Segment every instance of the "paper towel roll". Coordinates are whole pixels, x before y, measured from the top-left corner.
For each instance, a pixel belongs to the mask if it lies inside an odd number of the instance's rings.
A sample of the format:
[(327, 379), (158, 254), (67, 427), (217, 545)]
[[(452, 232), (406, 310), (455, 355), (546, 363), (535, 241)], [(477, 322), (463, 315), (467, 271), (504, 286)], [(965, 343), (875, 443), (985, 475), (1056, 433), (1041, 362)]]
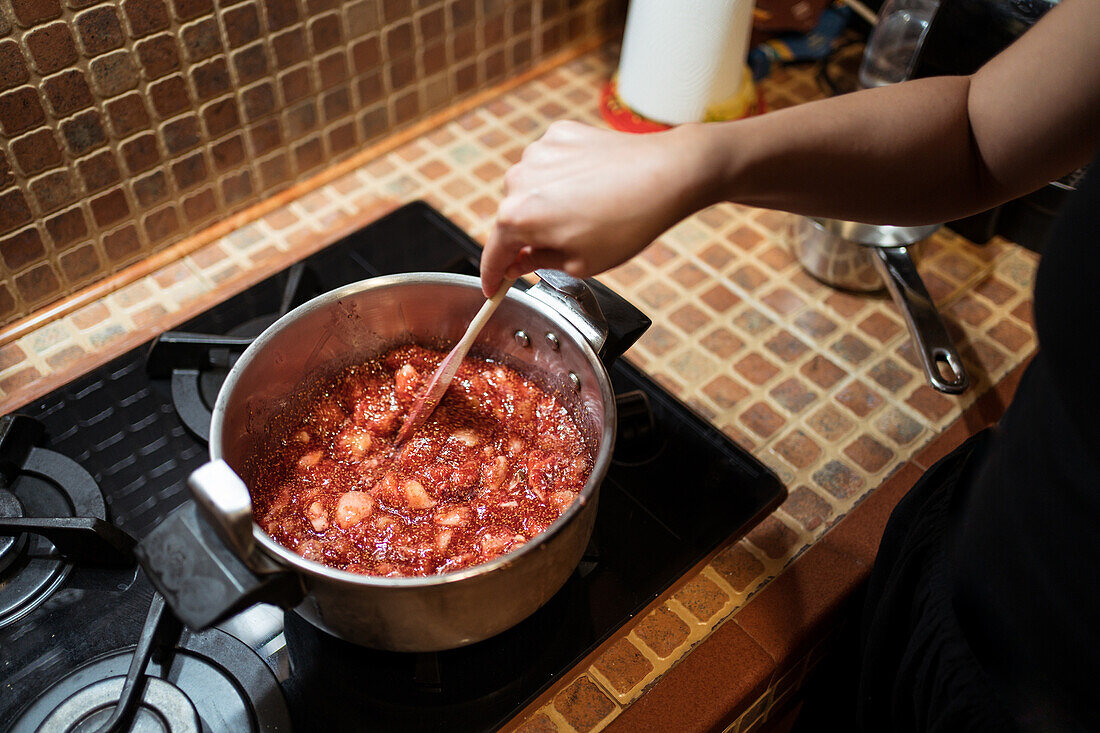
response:
[(742, 83), (753, 10), (754, 0), (631, 0), (618, 72), (618, 95), (635, 112), (651, 119), (669, 124), (702, 121), (708, 107), (725, 101), (737, 93)]

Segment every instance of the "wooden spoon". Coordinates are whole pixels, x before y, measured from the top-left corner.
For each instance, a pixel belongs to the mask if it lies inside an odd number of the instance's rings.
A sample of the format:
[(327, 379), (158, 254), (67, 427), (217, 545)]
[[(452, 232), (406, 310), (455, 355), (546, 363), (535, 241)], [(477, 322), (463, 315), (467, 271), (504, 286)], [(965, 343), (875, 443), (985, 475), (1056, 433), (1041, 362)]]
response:
[(515, 280), (505, 280), (494, 295), (486, 301), (473, 319), (462, 337), (440, 364), (433, 374), (426, 390), (414, 405), (408, 417), (396, 436), (395, 446), (400, 446), (418, 428), (428, 419), (441, 400), (472, 344), (506, 295)]

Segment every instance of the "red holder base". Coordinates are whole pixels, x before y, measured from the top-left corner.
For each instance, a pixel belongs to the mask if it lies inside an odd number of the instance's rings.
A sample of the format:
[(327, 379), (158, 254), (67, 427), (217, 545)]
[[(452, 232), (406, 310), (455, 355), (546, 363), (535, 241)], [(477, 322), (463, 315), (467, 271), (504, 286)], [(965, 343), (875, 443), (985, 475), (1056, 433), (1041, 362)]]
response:
[[(621, 131), (635, 133), (649, 133), (667, 130), (674, 126), (652, 120), (635, 112), (622, 101), (617, 92), (617, 80), (613, 77), (602, 87), (599, 105), (601, 117), (612, 128)], [(754, 91), (755, 100), (741, 117), (761, 114), (766, 111), (762, 93), (757, 87)], [(709, 118), (705, 121), (724, 121), (740, 117), (730, 117), (728, 118)]]

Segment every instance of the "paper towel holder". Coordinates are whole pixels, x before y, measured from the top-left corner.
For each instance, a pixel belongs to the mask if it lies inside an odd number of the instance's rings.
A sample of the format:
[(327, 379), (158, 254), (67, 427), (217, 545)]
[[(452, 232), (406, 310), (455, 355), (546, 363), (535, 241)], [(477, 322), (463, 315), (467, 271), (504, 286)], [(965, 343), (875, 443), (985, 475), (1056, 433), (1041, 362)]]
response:
[(763, 112), (763, 104), (746, 63), (753, 16), (754, 0), (689, 0), (685, 3), (669, 3), (665, 0), (632, 0), (629, 7), (618, 71), (604, 87), (600, 102), (601, 113), (605, 121), (615, 129), (637, 132), (659, 131), (681, 123), (730, 120)]

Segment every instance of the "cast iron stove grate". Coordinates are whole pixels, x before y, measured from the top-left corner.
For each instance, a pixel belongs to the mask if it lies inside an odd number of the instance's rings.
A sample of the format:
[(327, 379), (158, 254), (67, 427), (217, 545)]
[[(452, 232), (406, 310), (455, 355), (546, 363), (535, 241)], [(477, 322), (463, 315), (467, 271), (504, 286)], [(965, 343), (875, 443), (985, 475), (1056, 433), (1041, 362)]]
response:
[[(565, 587), (541, 611), (508, 632), (467, 648), (430, 655), (393, 654), (357, 648), (322, 634), (291, 612), (285, 615), (286, 650), (277, 629), (254, 634), (247, 614), (222, 627), (251, 644), (276, 670), (297, 729), (491, 730), (502, 725), (727, 538), (741, 535), (780, 503), (786, 492), (773, 474), (629, 364), (620, 361), (610, 370), (621, 412), (619, 444), (603, 487), (593, 545)], [(45, 447), (74, 459), (100, 484), (112, 522), (138, 541), (187, 498), (186, 476), (206, 460), (204, 422), (222, 378), (248, 340), (279, 314), (319, 293), (365, 278), (390, 273), (435, 270), (476, 274), (479, 248), (469, 237), (425, 203), (415, 202), (214, 307), (182, 326), (177, 333), (237, 335), (241, 341), (191, 351), (182, 363), (164, 365), (148, 346), (137, 348), (23, 409), (43, 422), (49, 437)], [(154, 592), (142, 572), (131, 569), (73, 572), (46, 603), (0, 632), (0, 663), (10, 679), (18, 679), (20, 695), (0, 694), (0, 728), (5, 728), (37, 696), (88, 666), (136, 643)], [(290, 655), (291, 669), (280, 666), (280, 650)], [(187, 400), (181, 418), (173, 401)]]

